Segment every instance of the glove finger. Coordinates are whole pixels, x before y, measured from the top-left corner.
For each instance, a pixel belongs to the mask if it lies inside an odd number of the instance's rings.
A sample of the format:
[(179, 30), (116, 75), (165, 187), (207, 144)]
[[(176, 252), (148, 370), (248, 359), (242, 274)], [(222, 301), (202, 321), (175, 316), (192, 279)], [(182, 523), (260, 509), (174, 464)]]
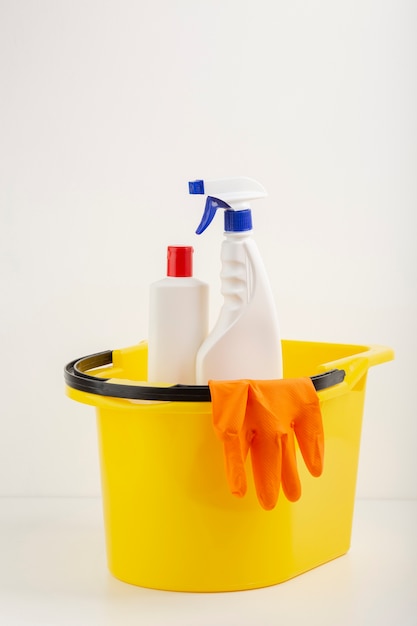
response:
[(241, 497), (246, 494), (247, 486), (246, 475), (244, 465), (248, 449), (245, 439), (244, 428), (248, 391), (248, 381), (220, 381), (210, 380), (209, 384), (211, 396), (213, 425), (216, 433), (223, 443), (226, 474), (230, 490), (235, 495)]
[(282, 437), (282, 469), (281, 473), (282, 479), (282, 485), (284, 493), (288, 500), (294, 502), (300, 498), (301, 494), (301, 483), (299, 477), (296, 458), (295, 442), (293, 433), (291, 432)]
[(298, 413), (294, 421), (294, 431), (297, 438), (302, 456), (309, 471), (313, 476), (317, 477), (321, 475), (323, 470), (324, 452), (324, 434), (319, 399), (311, 379), (305, 378), (303, 393), (303, 402)]
[(246, 493), (247, 489), (247, 485), (246, 474), (244, 465), (245, 459), (242, 452), (242, 448), (240, 438), (237, 434), (226, 433), (223, 439), (225, 468), (227, 479), (231, 493), (239, 497), (243, 497)]
[(282, 456), (282, 449), (281, 436), (277, 433), (271, 433), (268, 437), (262, 437), (255, 433), (250, 448), (254, 481), (258, 500), (265, 510), (270, 510), (274, 508), (277, 502), (279, 494), (281, 478)]
[(311, 439), (306, 444), (305, 440), (298, 438), (300, 449), (305, 463), (311, 475), (315, 477), (321, 476), (324, 464), (324, 436), (318, 436)]

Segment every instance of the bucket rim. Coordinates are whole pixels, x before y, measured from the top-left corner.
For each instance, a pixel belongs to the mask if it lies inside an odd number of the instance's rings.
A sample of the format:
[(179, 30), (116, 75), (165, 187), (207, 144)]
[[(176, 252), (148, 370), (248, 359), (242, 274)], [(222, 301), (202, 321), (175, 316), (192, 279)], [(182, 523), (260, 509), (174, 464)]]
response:
[[(64, 371), (65, 382), (72, 389), (96, 395), (133, 400), (191, 402), (211, 402), (211, 397), (209, 385), (190, 385), (178, 384), (167, 386), (151, 386), (145, 381), (134, 384), (114, 383), (108, 378), (104, 378), (92, 375), (88, 372), (96, 368), (113, 365), (113, 350), (106, 350), (73, 360), (65, 366)], [(310, 377), (317, 392), (336, 385), (344, 381), (346, 373), (344, 369), (333, 369)]]

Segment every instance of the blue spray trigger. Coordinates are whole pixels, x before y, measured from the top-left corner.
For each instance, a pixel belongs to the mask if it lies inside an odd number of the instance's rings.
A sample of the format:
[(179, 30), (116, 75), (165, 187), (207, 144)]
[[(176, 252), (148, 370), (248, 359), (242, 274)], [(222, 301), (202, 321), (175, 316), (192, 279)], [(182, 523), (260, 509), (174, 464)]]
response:
[(201, 221), (196, 231), (196, 234), (201, 234), (209, 226), (213, 219), (215, 215), (218, 208), (231, 209), (230, 205), (220, 199), (211, 196), (207, 196), (204, 213)]

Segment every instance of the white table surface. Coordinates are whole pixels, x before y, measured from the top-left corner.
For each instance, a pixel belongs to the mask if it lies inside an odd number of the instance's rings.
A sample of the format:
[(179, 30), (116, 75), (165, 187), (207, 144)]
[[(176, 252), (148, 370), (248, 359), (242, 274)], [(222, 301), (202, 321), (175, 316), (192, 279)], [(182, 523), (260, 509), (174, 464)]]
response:
[(258, 590), (228, 593), (194, 594), (149, 590), (121, 583), (107, 572), (100, 498), (0, 498), (0, 624), (5, 626), (26, 625), (130, 626), (134, 624), (144, 626), (217, 626), (257, 626), (306, 624), (312, 626), (378, 625), (417, 626), (417, 501), (361, 500), (356, 501), (351, 550), (348, 554), (280, 585)]

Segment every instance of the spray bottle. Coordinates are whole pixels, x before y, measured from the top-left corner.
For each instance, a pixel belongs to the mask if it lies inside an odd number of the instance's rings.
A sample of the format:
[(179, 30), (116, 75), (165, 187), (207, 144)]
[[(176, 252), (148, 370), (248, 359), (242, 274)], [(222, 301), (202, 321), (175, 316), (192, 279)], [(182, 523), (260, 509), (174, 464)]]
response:
[(234, 178), (205, 181), (201, 180), (189, 182), (189, 193), (207, 195), (204, 213), (196, 233), (201, 234), (210, 224), (219, 208), (225, 209), (225, 237), (221, 249), (221, 291), (224, 297), (224, 302), (216, 324), (197, 352), (196, 365), (196, 384), (206, 384), (211, 379), (224, 380), (243, 379), (276, 379), (282, 377), (282, 358), (280, 334), (274, 299), (265, 268), (257, 246), (252, 237), (252, 217), (250, 207), (250, 201), (265, 197), (267, 193), (261, 184), (249, 178)]

